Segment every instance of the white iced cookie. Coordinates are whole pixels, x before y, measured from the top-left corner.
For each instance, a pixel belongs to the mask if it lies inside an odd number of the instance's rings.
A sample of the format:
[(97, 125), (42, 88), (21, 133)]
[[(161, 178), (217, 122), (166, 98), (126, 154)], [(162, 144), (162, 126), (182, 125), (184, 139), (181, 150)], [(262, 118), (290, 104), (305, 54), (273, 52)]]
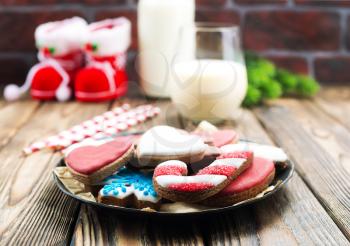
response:
[(145, 166), (154, 166), (163, 161), (175, 159), (184, 161), (188, 163), (201, 160), (204, 156), (207, 146), (199, 136), (191, 135), (183, 130), (168, 126), (155, 126), (143, 134), (139, 141), (137, 149), (137, 155), (140, 165)]
[(280, 148), (274, 146), (257, 144), (256, 143), (244, 142), (240, 142), (236, 144), (231, 144), (222, 146), (220, 149), (221, 154), (225, 154), (234, 152), (239, 151), (251, 151), (253, 152), (255, 157), (259, 157), (275, 161), (276, 162), (284, 162), (288, 160), (288, 157), (286, 153)]

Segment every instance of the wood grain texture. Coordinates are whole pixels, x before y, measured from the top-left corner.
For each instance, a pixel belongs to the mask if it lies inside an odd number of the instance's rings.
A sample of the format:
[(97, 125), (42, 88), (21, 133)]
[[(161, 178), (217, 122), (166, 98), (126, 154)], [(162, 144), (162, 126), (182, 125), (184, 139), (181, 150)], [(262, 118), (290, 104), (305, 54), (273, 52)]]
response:
[(315, 102), (321, 109), (332, 117), (337, 121), (341, 123), (349, 129), (350, 129), (350, 90), (349, 86), (345, 87), (338, 87), (340, 88), (329, 87), (323, 88), (319, 96), (315, 98)]
[(10, 140), (25, 123), (30, 119), (33, 114), (39, 107), (39, 102), (33, 101), (20, 101), (12, 103), (5, 103), (4, 101), (0, 101), (0, 116), (1, 114), (0, 121), (0, 149), (6, 145)]
[[(229, 213), (214, 215), (204, 219), (198, 224), (205, 241), (208, 245), (296, 245), (317, 245), (321, 244), (338, 245), (343, 245), (347, 244), (347, 240), (314, 196), (301, 179), (297, 173), (296, 173), (286, 187), (274, 196), (249, 207), (240, 209)], [(248, 111), (244, 111), (236, 125), (226, 121), (225, 127), (233, 126), (240, 134), (241, 138), (249, 139), (260, 143), (271, 144), (273, 143), (254, 115)], [(184, 123), (189, 129), (193, 129), (193, 125), (186, 120)]]
[(349, 194), (350, 190), (349, 171), (349, 163), (343, 160), (348, 159), (349, 139), (349, 132), (341, 125), (324, 114), (308, 101), (298, 102), (291, 100), (280, 100), (279, 102), (267, 108), (255, 110), (257, 115), (276, 142), (288, 152), (296, 163), (298, 172), (305, 182), (325, 208), (329, 214), (348, 239), (350, 238), (350, 199)]
[(74, 225), (78, 203), (69, 198), (59, 191), (52, 181), (52, 169), (62, 157), (58, 154), (54, 154), (50, 152), (40, 152), (27, 157), (21, 156), (21, 150), (31, 142), (56, 133), (106, 110), (108, 105), (104, 104), (94, 105), (89, 104), (83, 105), (76, 103), (57, 104), (47, 103), (38, 109), (27, 124), (24, 125), (0, 153), (1, 160), (0, 165), (0, 239), (2, 245), (51, 245), (66, 244), (69, 237), (71, 226)]

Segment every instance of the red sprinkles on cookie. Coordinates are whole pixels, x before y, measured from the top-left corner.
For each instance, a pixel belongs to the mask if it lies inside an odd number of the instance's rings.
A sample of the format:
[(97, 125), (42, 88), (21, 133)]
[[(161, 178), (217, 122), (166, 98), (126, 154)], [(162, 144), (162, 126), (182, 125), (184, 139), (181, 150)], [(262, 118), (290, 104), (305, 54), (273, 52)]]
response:
[(169, 185), (169, 188), (176, 191), (189, 192), (193, 192), (206, 190), (214, 187), (214, 185), (212, 184), (206, 183), (202, 183), (198, 182), (200, 183), (182, 183)]
[(175, 160), (167, 161), (160, 164), (156, 167), (153, 178), (155, 188), (158, 194), (163, 197), (173, 201), (181, 201), (194, 202), (202, 200), (215, 194), (221, 190), (232, 180), (236, 177), (251, 164), (247, 159), (241, 158), (230, 158), (226, 159), (216, 160), (208, 166), (202, 169), (195, 175), (191, 176), (187, 176), (187, 166), (184, 162)]
[(229, 153), (225, 153), (218, 156), (217, 159), (221, 159), (234, 158), (241, 158), (250, 159), (250, 161), (253, 157), (253, 152), (251, 151), (234, 151), (236, 152)]
[[(154, 170), (154, 176), (171, 175), (187, 175), (187, 168), (188, 167), (184, 166), (177, 161), (172, 161), (172, 163), (169, 163), (169, 165), (160, 166)], [(171, 165), (172, 164), (174, 165)]]

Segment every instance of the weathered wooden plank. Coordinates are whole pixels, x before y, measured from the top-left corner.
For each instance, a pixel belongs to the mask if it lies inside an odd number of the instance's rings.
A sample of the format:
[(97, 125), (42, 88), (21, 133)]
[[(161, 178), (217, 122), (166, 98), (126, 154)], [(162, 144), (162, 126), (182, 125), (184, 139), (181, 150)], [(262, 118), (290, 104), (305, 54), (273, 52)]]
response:
[[(240, 209), (231, 213), (216, 215), (206, 218), (199, 224), (202, 232), (205, 238), (205, 242), (210, 245), (241, 245), (256, 245), (260, 244), (265, 245), (291, 245), (302, 244), (300, 245), (325, 244), (336, 245), (347, 244), (346, 239), (321, 205), (306, 186), (297, 173), (296, 173), (284, 189), (271, 198), (258, 203), (250, 207)], [(246, 110), (241, 116), (235, 127), (240, 134), (242, 138), (253, 140), (260, 143), (271, 144), (273, 143), (252, 113)], [(194, 128), (187, 122), (186, 122), (187, 128)]]
[(59, 160), (61, 158), (59, 154), (54, 154), (47, 152), (36, 153), (28, 157), (21, 157), (21, 149), (30, 143), (34, 141), (58, 132), (106, 110), (108, 106), (107, 104), (100, 104), (96, 105), (88, 104), (83, 105), (78, 103), (54, 104), (45, 104), (36, 112), (28, 123), (22, 128), (18, 132), (0, 153), (1, 162), (0, 167), (0, 239), (2, 245), (20, 245), (24, 244), (35, 245), (49, 245), (66, 244), (70, 231), (76, 217), (78, 203), (61, 193), (53, 183), (52, 178), (52, 169)]
[(330, 87), (323, 88), (321, 92), (319, 97), (315, 98), (315, 102), (320, 108), (331, 116), (336, 120), (344, 125), (350, 130), (350, 117), (348, 117), (350, 114), (350, 89), (347, 85), (347, 87), (338, 86), (340, 87)]
[(345, 169), (349, 175), (350, 173), (350, 156), (349, 152), (350, 146), (350, 131), (342, 124), (317, 107), (317, 105), (311, 101), (307, 101), (299, 102), (295, 100), (290, 100), (286, 99), (276, 102), (276, 104), (287, 108), (295, 116), (295, 120), (302, 126), (304, 130), (308, 132), (313, 140), (325, 149), (331, 157)]
[[(202, 240), (192, 223), (185, 223), (181, 221), (153, 219), (140, 216), (139, 217), (114, 213), (110, 211), (104, 211), (91, 207), (82, 206), (78, 219), (75, 232), (72, 238), (74, 245), (99, 245), (103, 244), (108, 245), (173, 245), (177, 244), (194, 245), (199, 245), (203, 244)], [(144, 123), (135, 127), (130, 130), (146, 130), (154, 125), (163, 124), (167, 124), (178, 127), (181, 127), (177, 114), (173, 107), (169, 102), (164, 100), (156, 102), (151, 100), (136, 99), (128, 100), (126, 99), (122, 102), (128, 102), (133, 106), (148, 103), (154, 103), (161, 108), (162, 112), (158, 117)]]
[(291, 100), (280, 100), (277, 104), (267, 108), (256, 110), (258, 117), (263, 123), (268, 132), (272, 135), (275, 141), (290, 153), (297, 166), (298, 172), (311, 190), (325, 208), (329, 214), (348, 239), (350, 238), (350, 183), (348, 178), (350, 168), (346, 160), (349, 160), (348, 151), (350, 144), (350, 134), (342, 125), (331, 119), (309, 101), (298, 102)]
[(0, 121), (0, 149), (4, 147), (17, 132), (30, 118), (33, 114), (39, 107), (39, 103), (35, 101), (20, 101), (12, 103), (5, 103), (4, 101), (0, 101), (0, 116), (1, 114)]

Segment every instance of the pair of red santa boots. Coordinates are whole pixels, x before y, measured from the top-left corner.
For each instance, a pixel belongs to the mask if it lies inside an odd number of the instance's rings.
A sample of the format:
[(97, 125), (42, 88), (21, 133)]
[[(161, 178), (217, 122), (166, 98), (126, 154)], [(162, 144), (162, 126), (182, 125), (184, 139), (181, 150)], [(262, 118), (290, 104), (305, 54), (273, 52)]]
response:
[(38, 50), (38, 55), (39, 63), (32, 67), (28, 74), (25, 82), (23, 86), (9, 85), (5, 88), (4, 95), (7, 100), (15, 100), (29, 90), (32, 97), (39, 100), (54, 100), (65, 101), (70, 99), (74, 95), (77, 100), (87, 102), (96, 102), (108, 100), (116, 98), (125, 94), (127, 90), (127, 77), (125, 69), (127, 56), (126, 52), (130, 44), (130, 38), (131, 26), (130, 21), (123, 17), (114, 19), (109, 19), (88, 25), (85, 20), (79, 17), (74, 17), (66, 20), (46, 23), (38, 26), (35, 32), (35, 39)]

